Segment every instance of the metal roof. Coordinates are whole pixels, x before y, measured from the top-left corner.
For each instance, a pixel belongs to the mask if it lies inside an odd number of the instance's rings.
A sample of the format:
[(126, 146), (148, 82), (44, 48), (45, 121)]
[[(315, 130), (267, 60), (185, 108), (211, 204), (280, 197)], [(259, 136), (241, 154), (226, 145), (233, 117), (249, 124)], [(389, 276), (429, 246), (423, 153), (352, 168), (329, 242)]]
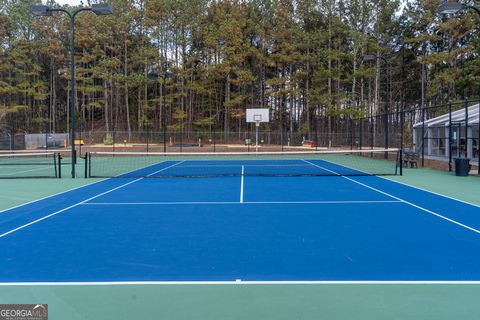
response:
[[(425, 121), (425, 127), (445, 127), (449, 126), (449, 113), (442, 115)], [(479, 125), (479, 104), (468, 107), (468, 122), (469, 126), (474, 125)], [(452, 122), (460, 122), (465, 123), (465, 108), (452, 112)], [(414, 124), (413, 128), (417, 128), (422, 126), (422, 121)]]

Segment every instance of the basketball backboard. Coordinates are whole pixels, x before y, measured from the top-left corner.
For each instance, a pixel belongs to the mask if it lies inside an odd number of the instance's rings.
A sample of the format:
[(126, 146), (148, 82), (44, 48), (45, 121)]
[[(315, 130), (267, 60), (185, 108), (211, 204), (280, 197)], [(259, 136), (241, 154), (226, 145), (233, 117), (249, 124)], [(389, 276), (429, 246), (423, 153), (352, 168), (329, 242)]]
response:
[(247, 119), (246, 119), (248, 123), (265, 123), (269, 122), (269, 109), (261, 109), (258, 108), (254, 109), (247, 109), (246, 112)]

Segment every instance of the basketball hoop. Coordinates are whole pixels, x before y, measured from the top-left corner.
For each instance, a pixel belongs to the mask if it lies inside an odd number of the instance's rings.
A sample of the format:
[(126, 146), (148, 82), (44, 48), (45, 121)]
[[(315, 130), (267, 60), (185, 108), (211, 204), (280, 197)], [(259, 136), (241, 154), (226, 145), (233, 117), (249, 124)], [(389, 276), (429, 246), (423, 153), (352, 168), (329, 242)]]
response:
[(259, 127), (261, 122), (262, 122), (262, 115), (254, 115), (253, 117), (254, 119), (255, 124), (256, 122), (256, 127)]
[(256, 151), (258, 154), (259, 144), (259, 128), (261, 123), (268, 123), (269, 121), (269, 109), (263, 109), (258, 108), (254, 109), (247, 109), (246, 112), (246, 119), (247, 123), (255, 123), (256, 127)]

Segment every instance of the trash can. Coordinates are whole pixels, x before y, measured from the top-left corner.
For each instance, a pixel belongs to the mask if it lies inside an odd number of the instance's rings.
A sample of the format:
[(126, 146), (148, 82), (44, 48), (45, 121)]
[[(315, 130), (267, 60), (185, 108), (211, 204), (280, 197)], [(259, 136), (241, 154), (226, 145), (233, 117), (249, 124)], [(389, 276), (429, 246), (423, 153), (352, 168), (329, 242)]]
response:
[(470, 159), (468, 158), (456, 158), (455, 161), (455, 170), (456, 176), (468, 176), (471, 168), (470, 163)]
[(246, 139), (245, 140), (245, 145), (248, 146), (252, 144), (252, 140), (248, 138)]

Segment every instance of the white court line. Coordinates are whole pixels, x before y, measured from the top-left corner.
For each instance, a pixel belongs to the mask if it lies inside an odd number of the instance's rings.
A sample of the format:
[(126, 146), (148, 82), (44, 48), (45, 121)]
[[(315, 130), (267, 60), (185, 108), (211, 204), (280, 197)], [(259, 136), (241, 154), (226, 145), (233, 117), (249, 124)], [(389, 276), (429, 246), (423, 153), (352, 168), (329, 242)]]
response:
[(243, 201), (239, 202), (116, 202), (112, 203), (104, 202), (92, 202), (84, 203), (81, 205), (98, 206), (113, 206), (132, 205), (136, 206), (141, 205), (151, 206), (158, 205), (228, 205), (249, 204), (253, 205), (258, 204), (271, 204), (273, 205), (278, 204), (282, 205), (287, 204), (372, 204), (395, 203), (403, 203), (402, 201), (394, 200), (372, 201), (364, 201), (360, 200), (356, 201), (330, 200), (324, 201), (251, 201), (247, 202)]
[(240, 202), (117, 202), (113, 203), (103, 202), (87, 202), (89, 203), (84, 203), (81, 205), (92, 206), (107, 206), (111, 205), (114, 206), (131, 205), (135, 206), (144, 205), (150, 206), (155, 205), (235, 205), (244, 204)]
[(245, 167), (246, 166), (242, 165), (241, 175), (241, 179), (240, 196), (240, 203), (244, 203), (244, 172)]
[(1, 282), (0, 286), (4, 287), (13, 286), (110, 286), (133, 285), (480, 285), (480, 281), (468, 281), (454, 280), (450, 281), (444, 280), (433, 280), (403, 281), (399, 280), (373, 281), (366, 280), (338, 281), (333, 280), (331, 281), (314, 281), (316, 280), (308, 281), (246, 281), (236, 280), (234, 281), (122, 281), (88, 282)]
[[(397, 200), (414, 207), (435, 216), (450, 222), (464, 228), (474, 232), (480, 235), (480, 231), (467, 225), (461, 223), (457, 221), (444, 216), (425, 208), (405, 200), (401, 198), (397, 197), (373, 187), (355, 180), (351, 178), (345, 176), (341, 176), (343, 178), (372, 190)], [(306, 160), (303, 161), (319, 168), (335, 174), (340, 176), (341, 175), (333, 171), (313, 163)]]
[[(126, 186), (130, 185), (144, 179), (143, 177), (129, 182), (99, 194), (70, 206), (43, 217), (21, 226), (6, 232), (0, 235), (0, 239), (4, 237), (15, 232), (42, 221), (59, 214), (73, 208), (81, 205), (89, 201), (122, 188)], [(184, 162), (182, 161), (176, 163), (172, 165), (157, 171), (147, 176), (155, 174), (173, 167)]]
[[(309, 165), (305, 164), (273, 164), (269, 165), (265, 164), (262, 165), (258, 164), (259, 165), (251, 164), (242, 164), (246, 167), (310, 167)], [(239, 166), (239, 164), (235, 164), (237, 165), (183, 165), (178, 167), (181, 168), (199, 168), (212, 167), (225, 168), (223, 167), (230, 168), (235, 168)]]

